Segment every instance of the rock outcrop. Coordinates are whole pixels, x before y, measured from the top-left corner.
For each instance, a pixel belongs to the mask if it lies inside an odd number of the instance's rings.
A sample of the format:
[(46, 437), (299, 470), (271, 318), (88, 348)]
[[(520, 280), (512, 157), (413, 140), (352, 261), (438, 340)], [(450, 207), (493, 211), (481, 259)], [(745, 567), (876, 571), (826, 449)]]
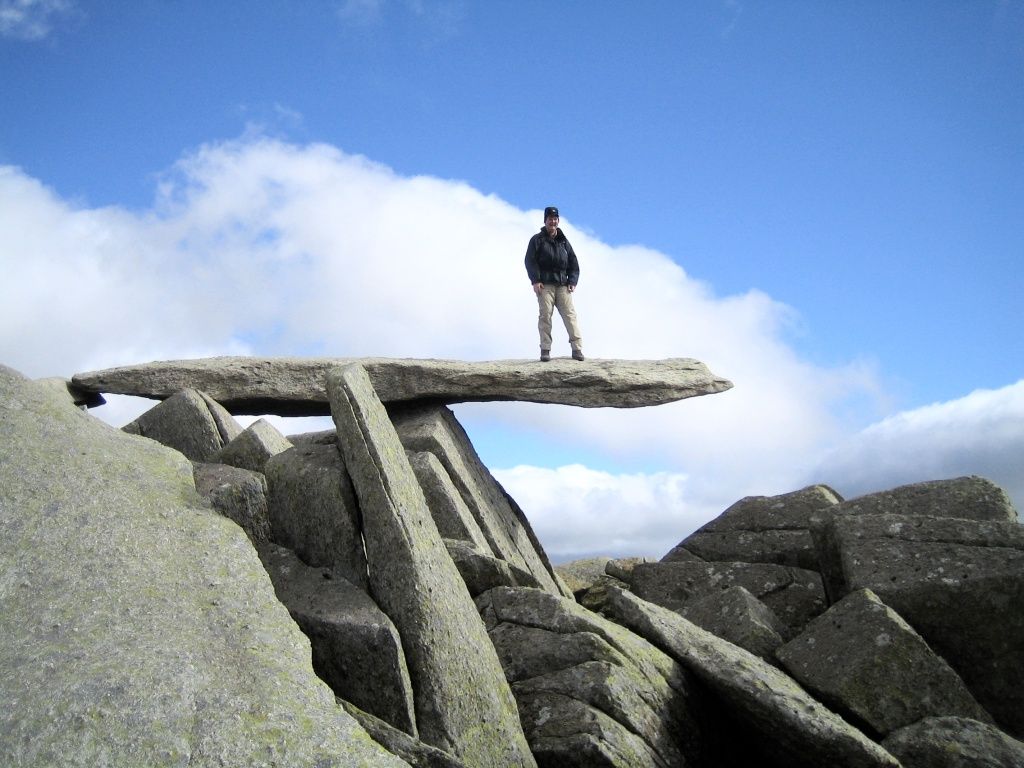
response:
[(76, 393), (113, 393), (160, 399), (168, 398), (183, 390), (194, 389), (206, 393), (233, 414), (330, 415), (325, 383), (328, 370), (357, 362), (365, 368), (379, 400), (387, 404), (405, 402), (444, 404), (477, 401), (523, 401), (591, 407), (629, 408), (664, 404), (690, 397), (723, 392), (733, 384), (711, 373), (701, 361), (679, 358), (654, 361), (589, 360), (583, 363), (571, 360), (554, 360), (545, 364), (524, 360), (472, 362), (440, 360), (386, 359), (224, 357), (142, 364), (78, 374), (71, 379)]
[[(196, 387), (154, 396), (168, 398), (123, 431), (111, 429), (78, 408), (87, 393), (0, 370), (0, 692), (8, 705), (0, 715), (0, 765), (383, 766), (567, 766), (620, 768), (850, 766), (1020, 765), (1020, 698), (1024, 537), (1003, 491), (979, 477), (930, 482), (847, 500), (820, 484), (778, 497), (748, 497), (674, 548), (662, 561), (606, 558), (553, 569), (526, 516), (485, 467), (444, 399), (468, 390), (464, 370), (437, 368), (424, 372), (420, 399), (381, 401), (372, 368), (321, 360), (316, 384), (301, 383), (331, 408), (336, 430), (285, 438), (263, 421), (243, 431), (215, 396)], [(220, 391), (251, 405), (267, 395), (258, 366)], [(635, 364), (603, 361), (601, 375), (612, 380)], [(401, 371), (380, 387), (406, 388)], [(595, 387), (586, 377), (565, 389)]]
[(179, 452), (112, 428), (9, 369), (0, 367), (0, 630), (0, 698), (0, 764), (7, 766), (219, 766), (398, 766), (406, 764), (372, 741), (364, 730), (335, 704), (333, 693), (311, 670), (309, 644), (276, 597), (269, 578), (242, 529), (203, 504), (193, 485), (192, 464)]

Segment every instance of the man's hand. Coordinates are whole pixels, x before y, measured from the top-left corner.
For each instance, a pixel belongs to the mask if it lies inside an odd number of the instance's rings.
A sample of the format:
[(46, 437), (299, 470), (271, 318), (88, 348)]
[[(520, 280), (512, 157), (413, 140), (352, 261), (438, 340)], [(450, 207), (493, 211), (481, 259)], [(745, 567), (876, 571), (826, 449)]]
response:
[(568, 285), (567, 286), (567, 290), (572, 294), (575, 290), (576, 285), (570, 284)]
[(538, 282), (533, 284), (533, 289), (534, 293), (538, 295), (542, 292), (543, 288), (543, 282)]

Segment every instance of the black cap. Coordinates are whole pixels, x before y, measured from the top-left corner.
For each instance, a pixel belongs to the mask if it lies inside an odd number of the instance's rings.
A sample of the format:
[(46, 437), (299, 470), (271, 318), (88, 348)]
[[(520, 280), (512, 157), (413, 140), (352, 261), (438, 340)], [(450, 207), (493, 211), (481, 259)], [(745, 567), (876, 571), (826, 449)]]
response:
[(549, 206), (544, 209), (544, 217), (545, 221), (549, 216), (559, 217), (559, 213), (558, 208), (553, 206)]

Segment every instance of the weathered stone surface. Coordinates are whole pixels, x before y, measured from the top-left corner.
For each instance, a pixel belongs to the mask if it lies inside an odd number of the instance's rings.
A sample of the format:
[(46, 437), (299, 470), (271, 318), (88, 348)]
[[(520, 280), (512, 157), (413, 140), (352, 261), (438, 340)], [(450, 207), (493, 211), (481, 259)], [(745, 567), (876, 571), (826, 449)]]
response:
[(760, 657), (770, 663), (775, 664), (775, 652), (791, 634), (791, 630), (776, 616), (774, 612), (742, 586), (734, 586), (727, 589), (709, 594), (687, 605), (682, 612), (683, 616), (698, 626)]
[(656, 405), (731, 389), (732, 383), (711, 373), (702, 362), (679, 357), (657, 361), (589, 360), (583, 364), (570, 360), (554, 360), (545, 364), (521, 360), (476, 362), (374, 358), (293, 358), (219, 357), (200, 359), (149, 363), (78, 374), (71, 379), (74, 386), (86, 392), (126, 394), (161, 399), (187, 388), (203, 390), (235, 414), (329, 415), (325, 378), (330, 369), (353, 363), (361, 364), (383, 403), (426, 401), (441, 404), (476, 401), (523, 401), (594, 407), (638, 407)]
[(319, 677), (329, 685), (336, 695), (413, 736), (417, 735), (413, 705), (412, 687), (400, 638), (394, 625), (366, 594), (332, 569), (308, 567), (287, 549), (271, 544), (260, 548), (260, 557), (270, 576), (277, 596), (311, 642), (313, 667)]
[(581, 559), (553, 567), (577, 599), (587, 590), (598, 582), (604, 576), (607, 564), (612, 560), (609, 556)]
[(475, 597), (488, 590), (500, 586), (511, 586), (540, 588), (539, 584), (532, 575), (505, 562), (490, 556), (468, 542), (445, 538), (444, 542), (448, 552), (459, 571), (471, 596)]
[(443, 751), (424, 743), (371, 714), (360, 709), (349, 702), (339, 699), (339, 704), (363, 726), (373, 739), (394, 754), (399, 756), (414, 768), (466, 768), (465, 764)]
[(367, 588), (366, 561), (361, 533), (360, 511), (350, 477), (336, 445), (309, 444), (297, 446), (271, 457), (264, 466), (268, 485), (268, 504), (272, 541), (292, 550), (308, 565), (337, 567), (350, 582), (363, 589)]
[(813, 485), (795, 492), (770, 497), (762, 496), (745, 497), (731, 506), (719, 516), (685, 539), (663, 558), (663, 562), (681, 561), (692, 553), (707, 561), (758, 562), (795, 566), (811, 570), (819, 569), (810, 529), (823, 521), (826, 513), (832, 510), (843, 498), (826, 485)]
[(515, 502), (506, 493), (481, 460), (461, 425), (448, 408), (441, 406), (390, 409), (392, 423), (406, 449), (413, 452), (428, 452), (437, 457), (471, 513), (485, 540), (491, 555), (529, 573), (546, 589), (561, 595), (561, 587), (553, 575), (553, 570), (525, 515)]
[(494, 649), (454, 563), (448, 555), (402, 445), (365, 371), (356, 364), (331, 371), (326, 379), (340, 446), (363, 511), (363, 528), (372, 597), (400, 630), (414, 687), (416, 718), (422, 740), (451, 754), (470, 766), (535, 766), (519, 721), (516, 706)]
[(179, 451), (193, 461), (210, 461), (215, 454), (242, 431), (240, 425), (217, 403), (204, 393), (194, 390), (182, 390), (162, 402), (122, 428), (125, 432), (149, 438)]
[(650, 562), (656, 562), (653, 558), (639, 557), (629, 557), (611, 559), (606, 563), (605, 572), (608, 576), (628, 584), (631, 580), (633, 571), (637, 565)]
[(443, 538), (464, 541), (484, 551), (489, 551), (489, 545), (484, 535), (447, 471), (436, 456), (428, 451), (408, 451), (409, 460), (423, 491), (433, 518)]
[[(603, 618), (580, 607), (574, 601), (538, 590), (497, 588), (481, 596), (476, 600), (514, 692), (532, 749), (549, 764), (581, 764), (571, 754), (587, 744), (586, 752), (592, 756), (603, 755), (598, 765), (687, 765), (699, 756), (700, 746), (688, 676), (677, 663), (647, 642)], [(588, 726), (602, 722), (605, 727), (596, 731)]]
[(941, 717), (925, 719), (894, 732), (882, 742), (883, 746), (902, 762), (903, 768), (1021, 768), (1024, 764), (1024, 743), (1014, 739), (989, 724), (959, 717)]
[(73, 386), (69, 380), (58, 377), (49, 377), (35, 380), (37, 384), (52, 388), (55, 393), (67, 398), (77, 407), (86, 408), (94, 408), (105, 404), (106, 400), (97, 393), (85, 392)]
[(959, 674), (980, 704), (1013, 736), (1024, 735), (1024, 686), (1019, 685), (1024, 667), (1024, 528), (1019, 523), (874, 514), (870, 515), (836, 515), (815, 534), (830, 595), (834, 601), (853, 590), (868, 588), (909, 623)]
[(864, 724), (873, 734), (882, 737), (897, 729), (927, 717), (956, 716), (991, 721), (958, 676), (901, 617), (881, 602), (873, 592), (865, 589), (851, 593), (808, 624), (803, 633), (778, 650), (777, 657), (789, 673), (823, 702), (852, 722)]
[(876, 766), (898, 768), (899, 764), (893, 757), (855, 728), (817, 702), (784, 673), (750, 653), (708, 633), (672, 611), (647, 602), (624, 590), (610, 590), (607, 610), (610, 617), (645, 638), (679, 661), (720, 698), (728, 710), (742, 721), (748, 730), (759, 735), (762, 750), (780, 765), (819, 768), (823, 766), (842, 766), (849, 768)]
[(336, 704), (330, 690), (313, 673), (308, 642), (275, 597), (269, 578), (239, 527), (212, 511), (194, 490), (191, 464), (178, 452), (111, 428), (8, 368), (0, 367), (0, 633), (0, 764), (7, 766), (254, 766), (398, 766), (406, 764), (383, 750)]
[(291, 443), (272, 425), (264, 419), (259, 419), (223, 447), (212, 457), (211, 461), (263, 473), (267, 459), (292, 447)]
[(260, 473), (221, 464), (194, 462), (193, 476), (197, 491), (208, 500), (219, 513), (238, 524), (255, 546), (269, 541), (270, 529), (267, 498), (267, 486), (265, 477)]
[(967, 476), (954, 479), (923, 482), (901, 486), (893, 489), (847, 500), (834, 510), (838, 514), (878, 514), (917, 515), (979, 520), (1018, 522), (1018, 515), (1004, 490), (987, 479), (976, 476)]
[(793, 567), (761, 563), (671, 562), (639, 564), (632, 573), (631, 588), (641, 598), (681, 613), (693, 602), (706, 596), (736, 586), (741, 586), (769, 607), (787, 627), (797, 632), (812, 618), (820, 614), (826, 607), (825, 595), (819, 573)]

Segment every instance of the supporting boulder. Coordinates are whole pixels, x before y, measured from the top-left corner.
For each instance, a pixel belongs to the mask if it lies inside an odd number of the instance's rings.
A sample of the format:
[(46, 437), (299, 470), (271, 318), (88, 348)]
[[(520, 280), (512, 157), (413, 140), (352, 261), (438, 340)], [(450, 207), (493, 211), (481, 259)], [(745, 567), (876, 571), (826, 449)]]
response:
[(205, 393), (196, 390), (186, 389), (178, 392), (123, 427), (123, 431), (149, 438), (179, 451), (193, 461), (211, 461), (214, 455), (239, 434), (243, 430), (227, 411)]
[(341, 451), (355, 487), (363, 514), (363, 529), (371, 595), (400, 631), (413, 681), (417, 723), (422, 740), (458, 758), (470, 768), (536, 766), (521, 728), (515, 703), (496, 654), (465, 585), (446, 550), (399, 438), (365, 371), (356, 364), (331, 371), (326, 380)]

